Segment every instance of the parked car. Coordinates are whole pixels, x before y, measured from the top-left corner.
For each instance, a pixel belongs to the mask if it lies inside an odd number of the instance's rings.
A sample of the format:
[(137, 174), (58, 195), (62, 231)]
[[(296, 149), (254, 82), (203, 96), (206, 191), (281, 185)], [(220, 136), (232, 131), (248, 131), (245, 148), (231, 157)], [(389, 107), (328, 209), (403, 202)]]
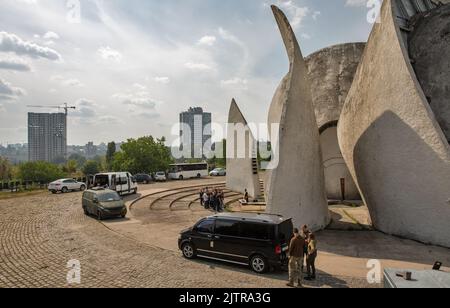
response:
[(48, 190), (54, 194), (55, 194), (59, 192), (66, 193), (70, 191), (82, 191), (86, 190), (86, 184), (81, 182), (79, 182), (73, 179), (62, 179), (56, 181), (49, 184), (48, 189)]
[(209, 175), (212, 176), (226, 176), (226, 170), (222, 168), (218, 168), (211, 171)]
[(82, 207), (85, 215), (94, 215), (100, 220), (107, 219), (105, 218), (120, 217), (125, 218), (127, 213), (127, 209), (124, 202), (121, 198), (117, 192), (107, 189), (91, 189), (93, 190), (88, 190), (83, 193), (82, 203)]
[(248, 266), (257, 273), (264, 273), (273, 268), (281, 268), (288, 263), (287, 253), (289, 244), (293, 231), (293, 226), (292, 219), (286, 219), (281, 216), (265, 214), (235, 213), (225, 213), (207, 217), (201, 220), (192, 228), (182, 231), (179, 238), (178, 245), (185, 258), (190, 259), (198, 257), (238, 264)]
[(111, 173), (102, 173), (94, 175), (93, 183), (94, 187), (106, 188), (115, 191), (120, 195), (129, 194), (136, 194), (138, 190), (136, 179), (128, 172), (113, 172)]
[(150, 175), (146, 174), (136, 174), (138, 175), (134, 175), (134, 179), (135, 178), (137, 183), (148, 184), (152, 182), (153, 180), (153, 179)]
[(155, 175), (155, 181), (158, 182), (166, 182), (167, 180), (166, 173), (164, 172), (157, 172)]

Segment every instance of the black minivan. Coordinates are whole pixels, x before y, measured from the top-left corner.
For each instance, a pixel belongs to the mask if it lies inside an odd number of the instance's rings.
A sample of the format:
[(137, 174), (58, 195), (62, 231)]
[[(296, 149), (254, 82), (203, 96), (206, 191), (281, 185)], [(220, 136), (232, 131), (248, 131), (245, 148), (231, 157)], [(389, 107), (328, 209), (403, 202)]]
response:
[(204, 218), (193, 227), (182, 232), (178, 242), (179, 248), (182, 252), (185, 258), (190, 259), (198, 257), (227, 262), (242, 265), (249, 266), (257, 273), (264, 273), (273, 268), (281, 268), (288, 263), (288, 259), (287, 254), (289, 243), (293, 233), (293, 226), (292, 219), (286, 219), (278, 215), (243, 213), (224, 213)]

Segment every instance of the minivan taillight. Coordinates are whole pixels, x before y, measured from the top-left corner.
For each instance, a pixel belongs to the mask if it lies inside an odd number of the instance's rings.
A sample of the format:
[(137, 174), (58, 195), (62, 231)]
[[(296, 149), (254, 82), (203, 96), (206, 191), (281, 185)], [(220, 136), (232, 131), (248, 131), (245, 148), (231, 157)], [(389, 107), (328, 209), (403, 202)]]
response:
[(275, 252), (277, 255), (281, 255), (282, 253), (282, 247), (279, 245), (275, 247)]

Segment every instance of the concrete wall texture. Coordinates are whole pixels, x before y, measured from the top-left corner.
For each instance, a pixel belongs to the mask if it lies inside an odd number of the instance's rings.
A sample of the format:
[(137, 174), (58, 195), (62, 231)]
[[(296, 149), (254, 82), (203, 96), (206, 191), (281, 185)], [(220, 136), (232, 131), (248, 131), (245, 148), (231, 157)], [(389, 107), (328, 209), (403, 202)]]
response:
[(340, 146), (351, 173), (369, 209), (374, 226), (383, 232), (442, 246), (450, 247), (450, 146), (428, 102), (414, 71), (396, 19), (392, 0), (384, 0), (381, 12), (381, 23), (375, 25), (371, 34), (339, 121), (338, 134)]
[(415, 19), (413, 23), (413, 30), (409, 35), (408, 41), (410, 57), (414, 60), (413, 64), (416, 74), (439, 124), (450, 144), (450, 5), (446, 5), (438, 8), (430, 12)]
[[(237, 104), (233, 98), (230, 107), (227, 134), (227, 175), (226, 182), (227, 188), (237, 192), (245, 193), (246, 188), (250, 196), (257, 199), (261, 196), (261, 192), (257, 165), (255, 169), (255, 167), (257, 148), (256, 141), (249, 127), (247, 122)], [(234, 147), (232, 143), (234, 141)]]
[(309, 225), (311, 229), (318, 230), (327, 226), (329, 222), (328, 206), (324, 186), (324, 171), (321, 156), (319, 133), (313, 106), (307, 68), (295, 35), (285, 15), (277, 7), (272, 6), (273, 11), (281, 33), (288, 54), (290, 66), (288, 75), (283, 79), (274, 96), (269, 113), (268, 123), (270, 128), (274, 124), (280, 124), (277, 143), (276, 136), (271, 135), (272, 146), (278, 157), (278, 166), (267, 174), (266, 192), (267, 198), (267, 209), (269, 213), (281, 214), (286, 217), (292, 217), (295, 225), (299, 227), (304, 224)]
[[(357, 69), (364, 51), (365, 43), (349, 43), (333, 46), (320, 50), (312, 54), (305, 59), (311, 84), (311, 90), (318, 126), (321, 130), (321, 142), (325, 172), (325, 181), (327, 197), (332, 200), (360, 200), (360, 196), (357, 188), (352, 178), (340, 151), (338, 141), (336, 124), (338, 121), (348, 93), (350, 89)], [(343, 187), (340, 183), (344, 180)]]

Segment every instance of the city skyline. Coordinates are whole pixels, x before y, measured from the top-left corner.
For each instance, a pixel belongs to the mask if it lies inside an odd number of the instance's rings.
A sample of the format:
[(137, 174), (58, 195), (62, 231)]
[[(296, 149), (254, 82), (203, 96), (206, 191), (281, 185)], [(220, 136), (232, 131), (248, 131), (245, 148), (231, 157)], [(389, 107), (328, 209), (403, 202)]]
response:
[[(225, 124), (229, 100), (234, 97), (239, 101), (250, 122), (263, 124), (274, 91), (288, 66), (277, 30), (270, 19), (270, 1), (229, 1), (225, 3), (214, 1), (136, 1), (130, 4), (119, 1), (81, 1), (79, 21), (76, 14), (71, 17), (64, 1), (4, 0), (0, 5), (0, 142), (13, 144), (27, 142), (26, 113), (36, 111), (25, 106), (30, 105), (60, 105), (66, 102), (79, 108), (68, 115), (68, 144), (85, 144), (90, 141), (97, 143), (113, 140), (122, 141), (143, 135), (166, 136), (169, 145), (178, 137), (170, 132), (178, 122), (178, 113), (192, 106), (201, 106), (212, 113), (216, 122)], [(305, 56), (317, 50), (337, 43), (366, 40), (372, 25), (367, 22), (367, 1), (341, 0), (332, 2), (304, 0), (288, 1), (272, 1), (285, 9), (301, 41)], [(329, 28), (330, 23), (342, 26)], [(199, 17), (198, 11), (205, 12)]]

